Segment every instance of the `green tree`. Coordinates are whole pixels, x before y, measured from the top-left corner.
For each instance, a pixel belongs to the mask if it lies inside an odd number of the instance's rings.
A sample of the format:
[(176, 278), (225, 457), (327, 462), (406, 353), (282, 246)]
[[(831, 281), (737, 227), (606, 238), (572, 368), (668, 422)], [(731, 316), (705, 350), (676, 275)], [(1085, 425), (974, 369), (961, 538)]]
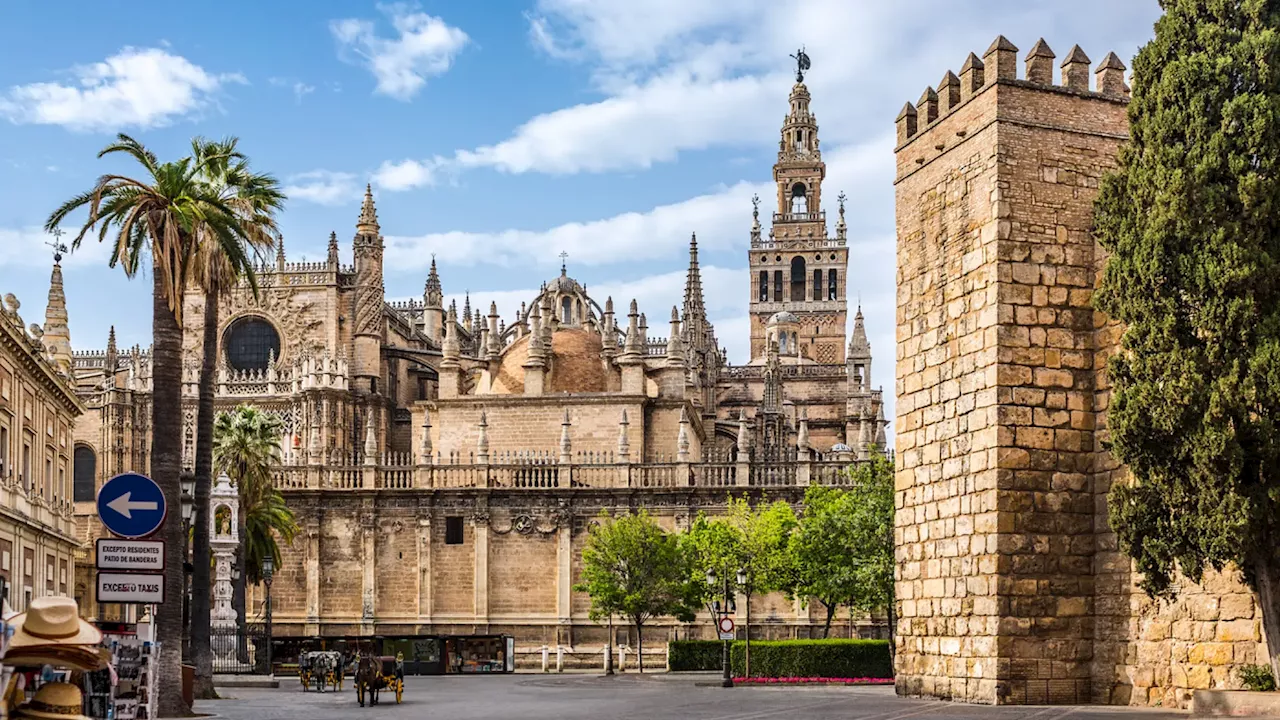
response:
[[(203, 227), (209, 242), (218, 244), (229, 261), (238, 267), (247, 264), (246, 234), (235, 212), (203, 180), (203, 163), (190, 157), (163, 163), (139, 141), (122, 134), (98, 153), (98, 158), (123, 154), (141, 166), (142, 179), (111, 173), (101, 176), (92, 188), (66, 201), (47, 218), (45, 230), (55, 230), (70, 214), (86, 208), (88, 215), (72, 242), (73, 252), (95, 227), (101, 243), (115, 229), (109, 265), (122, 268), (128, 277), (134, 278), (147, 255), (151, 260), (153, 291), (152, 403), (151, 414), (152, 433), (149, 472), (163, 490), (167, 504), (175, 509), (180, 505), (182, 328), (183, 295), (191, 279), (193, 260), (199, 245), (197, 235)], [(159, 716), (181, 716), (191, 712), (181, 695), (181, 661), (183, 626), (181, 603), (163, 603), (156, 612), (157, 636), (164, 638), (159, 657), (157, 707)], [(180, 523), (170, 522), (160, 532), (166, 543), (166, 584), (171, 588), (182, 588), (184, 545)]]
[(737, 529), (741, 539), (738, 559), (746, 581), (740, 589), (745, 599), (745, 675), (750, 678), (750, 651), (751, 601), (753, 596), (787, 588), (791, 584), (792, 569), (788, 538), (798, 522), (790, 505), (782, 501), (753, 506), (744, 498), (729, 498), (725, 521)]
[(236, 484), (239, 496), (239, 528), (240, 546), (237, 550), (237, 564), (241, 569), (241, 576), (235, 587), (238, 622), (243, 634), (246, 613), (244, 603), (246, 584), (262, 582), (263, 559), (271, 557), (276, 568), (283, 566), (279, 542), (290, 543), (299, 531), (295, 517), (272, 482), (271, 470), (281, 462), (281, 435), (284, 427), (278, 418), (249, 405), (242, 405), (229, 412), (220, 413), (215, 420), (214, 429), (213, 457), (217, 471), (226, 473)]
[[(1280, 303), (1280, 3), (1263, 0), (1165, 0), (1154, 38), (1135, 57), (1132, 98), (1128, 108), (1130, 140), (1120, 151), (1118, 170), (1102, 181), (1096, 203), (1095, 236), (1110, 254), (1096, 298), (1097, 307), (1125, 325), (1121, 347), (1108, 364), (1112, 395), (1107, 420), (1112, 454), (1129, 467), (1131, 479), (1112, 486), (1109, 501), (1111, 523), (1125, 552), (1134, 557), (1144, 590), (1153, 595), (1172, 593), (1178, 572), (1197, 582), (1207, 568), (1239, 567), (1256, 593), (1269, 639), (1280, 635)], [(1272, 667), (1280, 674), (1280, 641), (1270, 646)]]
[(688, 568), (676, 537), (660, 528), (643, 509), (638, 513), (613, 518), (602, 512), (599, 524), (592, 526), (583, 555), (582, 581), (573, 588), (591, 597), (590, 618), (596, 621), (616, 614), (627, 618), (634, 625), (637, 635), (639, 670), (643, 673), (643, 625), (653, 618), (670, 616), (684, 622), (692, 622), (698, 601), (690, 582)]
[[(202, 364), (199, 378), (194, 467), (195, 490), (193, 499), (195, 507), (190, 638), (195, 674), (195, 694), (199, 699), (216, 697), (212, 682), (212, 649), (210, 641), (210, 553), (208, 515), (212, 482), (214, 407), (214, 376), (218, 353), (218, 311), (220, 298), (239, 284), (241, 278), (246, 278), (255, 297), (257, 286), (252, 264), (235, 265), (222, 251), (219, 243), (207, 241), (202, 233), (192, 279), (204, 290)], [(247, 158), (238, 150), (236, 137), (213, 142), (196, 137), (192, 142), (192, 156), (203, 170), (202, 179), (237, 216), (249, 247), (261, 259), (280, 237), (273, 214), (283, 207), (284, 197), (273, 176), (251, 172)]]
[(872, 451), (870, 460), (859, 464), (850, 470), (852, 482), (843, 499), (846, 528), (844, 532), (853, 551), (850, 558), (853, 570), (853, 593), (847, 600), (851, 608), (869, 613), (881, 610), (887, 612), (890, 637), (890, 652), (894, 652), (894, 637), (896, 633), (896, 612), (894, 586), (895, 556), (894, 534), (895, 516), (894, 494), (895, 490), (894, 462), (881, 453)]
[(723, 585), (708, 586), (706, 580), (708, 572), (713, 572), (718, 579), (733, 582), (739, 569), (743, 566), (742, 541), (741, 529), (722, 518), (711, 519), (703, 512), (699, 512), (688, 531), (679, 536), (681, 552), (687, 564), (692, 590), (699, 603), (705, 605), (713, 627), (718, 631), (713, 604), (723, 596)]
[(856, 510), (852, 505), (849, 493), (842, 489), (822, 486), (810, 486), (806, 492), (803, 511), (789, 542), (792, 578), (788, 590), (797, 597), (817, 599), (825, 609), (823, 639), (828, 637), (834, 616), (840, 605), (850, 605), (860, 590), (862, 579), (859, 574), (860, 549), (854, 539), (854, 523), (850, 521)]

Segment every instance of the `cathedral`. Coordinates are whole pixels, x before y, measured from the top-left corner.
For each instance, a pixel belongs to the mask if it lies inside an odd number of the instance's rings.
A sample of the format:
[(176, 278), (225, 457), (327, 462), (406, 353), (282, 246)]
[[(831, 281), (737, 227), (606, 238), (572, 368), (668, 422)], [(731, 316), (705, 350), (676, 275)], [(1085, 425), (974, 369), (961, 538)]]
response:
[[(825, 171), (808, 90), (800, 76), (792, 89), (773, 173), (777, 188), (774, 212), (762, 222), (756, 197), (744, 248), (750, 277), (750, 356), (743, 365), (730, 364), (705, 310), (696, 235), (690, 238), (686, 289), (670, 306), (643, 308), (627, 298), (595, 297), (564, 267), (518, 308), (445, 306), (448, 269), (431, 266), (420, 301), (389, 302), (384, 294), (382, 225), (367, 189), (348, 249), (331, 233), (325, 261), (289, 262), (282, 242), (273, 263), (259, 270), (256, 299), (246, 285), (219, 305), (217, 408), (249, 403), (282, 418), (284, 457), (274, 477), (302, 527), (275, 575), (273, 594), (275, 634), (322, 638), (510, 635), (522, 649), (547, 643), (597, 652), (605, 631), (587, 618), (588, 598), (574, 590), (587, 529), (598, 515), (645, 508), (667, 529), (683, 529), (701, 510), (715, 515), (729, 494), (799, 500), (808, 484), (845, 484), (848, 464), (885, 450), (885, 422), (881, 390), (870, 387), (871, 353), (859, 308), (848, 333), (848, 247), (842, 194), (831, 233), (822, 201)], [(150, 376), (148, 352), (116, 348), (113, 332), (105, 351), (74, 353), (75, 383), (87, 410), (75, 427), (75, 497), (85, 543), (97, 532), (90, 502), (103, 481), (124, 470), (146, 470)], [(204, 297), (191, 291), (184, 307), (184, 464), (193, 465)], [(804, 637), (823, 623), (818, 611), (778, 596), (757, 600), (762, 637)], [(86, 554), (78, 567), (77, 594), (90, 587)], [(683, 637), (709, 633), (705, 623), (670, 628)]]

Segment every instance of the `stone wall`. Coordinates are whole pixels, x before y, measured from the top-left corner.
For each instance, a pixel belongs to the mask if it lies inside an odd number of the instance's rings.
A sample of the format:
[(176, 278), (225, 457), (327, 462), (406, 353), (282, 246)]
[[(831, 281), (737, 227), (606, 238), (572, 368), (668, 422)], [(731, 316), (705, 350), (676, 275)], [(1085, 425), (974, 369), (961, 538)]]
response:
[(899, 567), (898, 692), (1001, 704), (1104, 702), (1186, 706), (1191, 688), (1232, 686), (1231, 665), (1254, 661), (1260, 637), (1251, 595), (1232, 577), (1210, 576), (1201, 587), (1185, 585), (1173, 606), (1159, 606), (1136, 591), (1130, 560), (1121, 554), (1107, 525), (1106, 492), (1125, 472), (1103, 449), (1107, 400), (1106, 357), (1118, 344), (1120, 329), (1091, 308), (1091, 295), (1105, 261), (1091, 235), (1092, 203), (1102, 174), (1115, 167), (1118, 148), (1127, 138), (1127, 90), (1112, 55), (1099, 68), (1097, 93), (1089, 90), (1088, 61), (1074, 48), (1060, 85), (1051, 84), (1052, 52), (1040, 42), (1027, 57), (1029, 81), (1017, 79), (1016, 48), (999, 37), (981, 62), (971, 55), (958, 78), (950, 74), (899, 115), (897, 156), (898, 294), (897, 539)]

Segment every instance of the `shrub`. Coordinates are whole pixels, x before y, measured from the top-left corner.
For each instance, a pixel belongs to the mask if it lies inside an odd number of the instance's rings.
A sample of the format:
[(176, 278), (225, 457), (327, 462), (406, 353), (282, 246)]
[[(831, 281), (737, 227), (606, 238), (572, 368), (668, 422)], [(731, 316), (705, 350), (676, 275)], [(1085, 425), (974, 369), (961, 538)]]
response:
[[(858, 678), (889, 678), (893, 676), (888, 640), (829, 639), (822, 640), (755, 641), (751, 643), (751, 677), (815, 677)], [(731, 652), (732, 668), (735, 676), (745, 676), (745, 642), (734, 642)]]
[(677, 640), (668, 642), (669, 670), (674, 671), (706, 671), (722, 669), (722, 662), (723, 642), (716, 640)]
[(1246, 665), (1238, 668), (1238, 676), (1246, 689), (1256, 691), (1276, 691), (1276, 683), (1270, 665)]

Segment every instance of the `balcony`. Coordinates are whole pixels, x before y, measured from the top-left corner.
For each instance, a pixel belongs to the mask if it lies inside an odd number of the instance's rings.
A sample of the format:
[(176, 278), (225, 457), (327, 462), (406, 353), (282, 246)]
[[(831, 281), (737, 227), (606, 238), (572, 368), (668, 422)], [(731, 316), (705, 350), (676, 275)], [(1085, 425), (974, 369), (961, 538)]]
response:
[(817, 212), (789, 213), (773, 213), (773, 224), (782, 223), (820, 222), (825, 223), (825, 211)]

